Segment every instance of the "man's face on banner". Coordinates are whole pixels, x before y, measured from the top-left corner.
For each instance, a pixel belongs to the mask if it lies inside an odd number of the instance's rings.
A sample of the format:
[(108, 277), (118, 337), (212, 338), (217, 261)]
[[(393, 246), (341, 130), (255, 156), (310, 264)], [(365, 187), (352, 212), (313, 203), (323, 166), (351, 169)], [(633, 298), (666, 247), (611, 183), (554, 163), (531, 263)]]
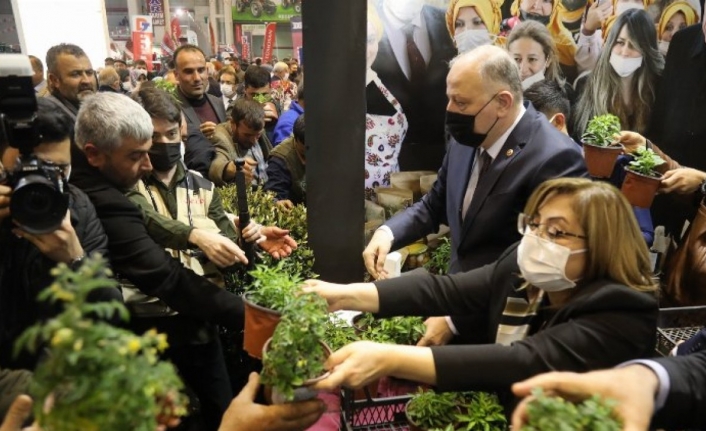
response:
[(383, 5), (386, 11), (405, 24), (409, 23), (419, 15), (424, 5), (424, 0), (385, 0)]

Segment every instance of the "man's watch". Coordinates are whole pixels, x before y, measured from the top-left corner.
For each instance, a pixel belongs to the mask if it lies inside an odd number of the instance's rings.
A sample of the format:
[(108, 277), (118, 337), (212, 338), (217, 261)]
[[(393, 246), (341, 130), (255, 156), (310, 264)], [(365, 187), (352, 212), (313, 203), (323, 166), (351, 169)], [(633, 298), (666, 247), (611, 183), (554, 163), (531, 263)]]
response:
[(69, 262), (69, 268), (73, 271), (77, 271), (82, 265), (85, 258), (84, 254), (80, 255), (80, 256), (73, 259)]

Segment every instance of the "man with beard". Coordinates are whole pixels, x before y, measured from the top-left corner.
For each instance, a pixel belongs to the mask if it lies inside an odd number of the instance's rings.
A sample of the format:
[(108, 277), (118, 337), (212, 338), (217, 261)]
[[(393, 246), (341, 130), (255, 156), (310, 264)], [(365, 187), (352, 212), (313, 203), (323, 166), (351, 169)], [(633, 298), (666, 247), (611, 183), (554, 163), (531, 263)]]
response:
[(75, 45), (62, 43), (49, 48), (46, 57), (50, 95), (46, 97), (61, 108), (75, 120), (82, 100), (96, 92), (97, 88), (97, 82), (95, 72), (87, 55), (81, 48)]

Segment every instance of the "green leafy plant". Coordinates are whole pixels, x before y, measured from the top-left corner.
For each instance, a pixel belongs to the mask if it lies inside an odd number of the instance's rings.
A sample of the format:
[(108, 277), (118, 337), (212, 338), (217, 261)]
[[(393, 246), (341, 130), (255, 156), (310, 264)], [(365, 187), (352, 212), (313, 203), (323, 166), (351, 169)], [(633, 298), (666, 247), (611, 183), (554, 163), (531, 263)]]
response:
[(271, 95), (267, 94), (259, 94), (259, 93), (253, 95), (253, 100), (260, 104), (264, 104), (270, 102), (272, 99)]
[(654, 168), (667, 162), (663, 159), (651, 149), (648, 149), (643, 147), (639, 147), (634, 154), (634, 160), (629, 163), (629, 169), (640, 174), (650, 176), (656, 176)]
[(346, 345), (359, 340), (360, 339), (356, 333), (355, 329), (351, 326), (346, 321), (331, 313), (329, 320), (326, 322), (324, 340), (329, 347), (334, 351), (335, 351)]
[[(88, 302), (87, 298), (95, 289), (116, 287), (104, 259), (99, 256), (86, 259), (82, 267), (74, 272), (62, 263), (51, 271), (56, 280), (38, 296), (40, 301), (63, 304), (64, 310), (57, 316), (28, 328), (15, 343), (15, 355), (24, 349), (34, 352), (41, 347), (48, 347), (49, 353), (36, 369), (30, 391), (35, 400), (35, 416), (44, 429), (55, 431), (98, 430), (124, 430), (153, 431), (157, 428), (157, 416), (180, 416), (186, 413), (186, 399), (180, 392), (183, 386), (172, 363), (160, 361), (158, 355), (168, 347), (166, 335), (150, 330), (141, 336), (93, 318), (107, 319), (117, 316), (127, 321), (128, 312), (124, 305), (115, 301), (95, 303)], [(53, 407), (47, 411), (43, 407), (44, 401), (53, 398)]]
[(455, 423), (456, 415), (460, 413), (460, 409), (458, 405), (459, 394), (454, 392), (440, 393), (436, 393), (432, 390), (424, 390), (420, 388), (408, 403), (406, 412), (409, 419), (421, 428), (428, 429), (443, 428), (450, 424)]
[(610, 146), (614, 140), (614, 136), (620, 132), (621, 128), (620, 120), (617, 116), (610, 114), (605, 114), (593, 118), (589, 123), (586, 130), (582, 136), (581, 139), (583, 143), (596, 146), (605, 147)]
[(323, 366), (327, 353), (322, 341), (325, 337), (326, 323), (329, 318), (327, 302), (317, 294), (309, 293), (298, 296), (283, 309), (281, 321), (277, 327), (263, 356), (262, 383), (271, 386), (276, 389), (284, 396), (285, 400), (292, 400), (294, 396), (294, 390), (302, 385), (308, 380), (321, 376), (325, 370)]
[(170, 94), (177, 103), (181, 106), (181, 101), (178, 95), (177, 91), (177, 85), (173, 83), (163, 79), (159, 80), (151, 81), (155, 87), (160, 89)]
[(439, 246), (431, 252), (431, 258), (424, 266), (430, 273), (442, 275), (448, 273), (450, 263), (451, 249), (450, 239), (446, 238), (442, 238)]
[(420, 389), (410, 401), (407, 407), (407, 415), (415, 424), (430, 431), (504, 431), (507, 427), (507, 421), (503, 413), (503, 408), (500, 404), (496, 395), (483, 392), (460, 392), (436, 393), (431, 390), (425, 391)]
[[(294, 208), (288, 210), (276, 204), (274, 193), (259, 188), (253, 191), (248, 189), (248, 205), (251, 217), (266, 226), (274, 225), (290, 231), (290, 236), (298, 243), (298, 248), (288, 257), (283, 260), (282, 270), (291, 275), (306, 279), (315, 278), (319, 276), (313, 271), (314, 259), (313, 251), (308, 246), (307, 219), (306, 206), (297, 204)], [(237, 214), (237, 189), (234, 184), (217, 189), (223, 203), (224, 209), (228, 212)], [(229, 290), (243, 290), (249, 283), (249, 279), (237, 273), (230, 277), (226, 276), (226, 284), (231, 286)], [(266, 254), (262, 254), (258, 258), (260, 262), (266, 265), (275, 265), (278, 261)]]
[(522, 431), (552, 431), (556, 430), (587, 431), (618, 431), (622, 429), (621, 422), (614, 412), (615, 401), (604, 400), (596, 395), (577, 404), (566, 400), (560, 397), (545, 395), (540, 388), (532, 392), (535, 398), (527, 407), (527, 424), (522, 427)]
[(360, 339), (384, 343), (388, 343), (406, 345), (415, 345), (424, 334), (426, 330), (423, 319), (416, 316), (400, 316), (389, 318), (376, 318), (372, 313), (364, 313), (354, 320), (357, 327), (362, 331), (360, 335)]
[(456, 416), (457, 430), (472, 431), (481, 431), (502, 430), (506, 429), (507, 424), (507, 420), (504, 414), (503, 408), (500, 404), (496, 395), (483, 392), (473, 392), (468, 401), (468, 395), (464, 395), (465, 401), (460, 403), (466, 411)]
[(297, 276), (293, 276), (283, 270), (284, 264), (284, 260), (273, 266), (269, 266), (262, 264), (258, 265), (248, 273), (253, 281), (247, 286), (246, 290), (248, 299), (260, 306), (278, 311), (284, 310), (288, 304), (292, 302), (300, 290), (303, 280)]

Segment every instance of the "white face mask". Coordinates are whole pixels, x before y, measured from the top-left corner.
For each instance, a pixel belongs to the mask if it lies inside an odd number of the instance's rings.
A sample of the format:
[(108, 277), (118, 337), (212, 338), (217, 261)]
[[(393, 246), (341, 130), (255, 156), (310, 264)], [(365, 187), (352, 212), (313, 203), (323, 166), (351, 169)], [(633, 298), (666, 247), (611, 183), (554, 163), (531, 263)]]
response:
[(459, 55), (479, 46), (490, 45), (492, 42), (489, 32), (485, 29), (470, 29), (472, 30), (467, 30), (454, 36)]
[(224, 60), (224, 65), (229, 66), (227, 65), (231, 65), (231, 61), (229, 60)]
[(384, 5), (387, 12), (395, 18), (400, 21), (401, 24), (408, 24), (419, 15), (424, 5), (424, 0), (385, 0)]
[(620, 15), (624, 12), (631, 9), (643, 9), (641, 6), (635, 3), (631, 2), (619, 2), (616, 7), (615, 12), (615, 16), (619, 16)]
[(619, 55), (612, 52), (610, 58), (610, 63), (614, 70), (619, 76), (624, 77), (628, 77), (632, 75), (635, 71), (641, 67), (643, 59), (643, 57), (641, 56), (634, 58), (630, 58)]
[(565, 272), (565, 268), (569, 258), (572, 255), (586, 252), (587, 249), (573, 250), (540, 237), (530, 232), (525, 232), (517, 250), (517, 262), (523, 278), (532, 285), (547, 292), (555, 292), (573, 288), (577, 284), (572, 280), (568, 279)]
[(531, 85), (537, 82), (541, 81), (545, 79), (544, 69), (543, 69), (538, 72), (526, 78), (522, 81), (522, 87), (523, 91), (528, 89)]
[(129, 92), (133, 90), (133, 86), (131, 82), (127, 81), (122, 83), (122, 86), (124, 90)]
[(285, 73), (284, 78), (283, 77), (284, 81), (287, 81), (288, 80), (290, 75), (288, 74), (290, 73)]
[(658, 48), (660, 53), (665, 57), (666, 57), (669, 48), (670, 42), (665, 41), (661, 40), (658, 43)]
[(229, 84), (220, 84), (220, 88), (222, 93), (227, 97), (231, 97), (233, 95), (234, 91), (233, 85)]

